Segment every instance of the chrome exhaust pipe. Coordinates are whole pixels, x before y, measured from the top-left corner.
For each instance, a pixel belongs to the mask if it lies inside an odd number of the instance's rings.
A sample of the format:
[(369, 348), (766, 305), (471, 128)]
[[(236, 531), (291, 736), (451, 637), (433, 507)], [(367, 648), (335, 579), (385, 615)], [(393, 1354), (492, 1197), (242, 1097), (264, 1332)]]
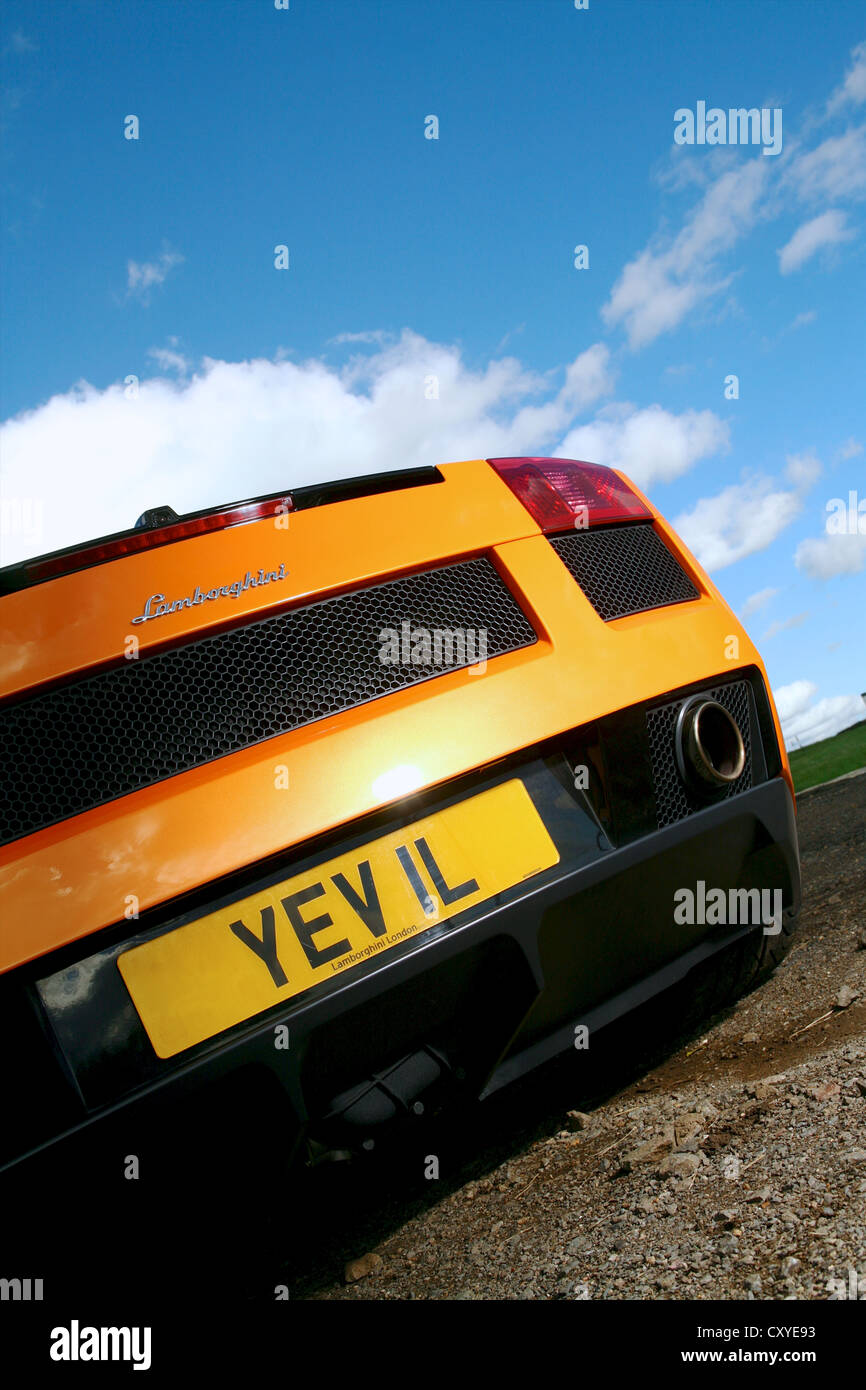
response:
[(730, 786), (742, 775), (745, 765), (746, 752), (742, 734), (733, 716), (717, 701), (698, 696), (685, 702), (678, 718), (675, 737), (675, 749), (680, 772), (689, 783), (707, 793)]

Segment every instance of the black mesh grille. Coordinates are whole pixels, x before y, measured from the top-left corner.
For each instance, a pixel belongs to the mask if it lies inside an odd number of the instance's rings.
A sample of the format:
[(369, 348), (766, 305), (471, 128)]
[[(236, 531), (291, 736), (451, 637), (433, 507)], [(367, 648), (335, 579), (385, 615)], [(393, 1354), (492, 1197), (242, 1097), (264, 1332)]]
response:
[[(686, 699), (682, 698), (647, 711), (647, 720), (658, 828), (669, 825), (705, 807), (707, 803), (694, 794), (681, 778), (676, 763), (674, 737), (676, 720)], [(723, 705), (736, 721), (744, 740), (746, 755), (744, 770), (739, 778), (719, 794), (719, 799), (726, 799), (752, 787), (752, 758), (748, 683), (743, 679), (701, 693)]]
[(698, 591), (649, 522), (592, 530), (583, 530), (550, 539), (552, 545), (601, 618), (607, 621), (634, 613), (698, 598)]
[(781, 771), (781, 759), (779, 754), (778, 741), (763, 679), (757, 674), (753, 687), (758, 726), (758, 730), (764, 758), (766, 777), (777, 777)]
[[(536, 633), (488, 560), (479, 558), (334, 597), (141, 659), (13, 704), (0, 711), (0, 736), (7, 751), (8, 775), (0, 809), (0, 841), (5, 842), (256, 743), (441, 674), (534, 643)], [(381, 661), (382, 629), (400, 630), (405, 621), (416, 639), (420, 629), (444, 634), (426, 657), (422, 638), (414, 643), (416, 665)]]

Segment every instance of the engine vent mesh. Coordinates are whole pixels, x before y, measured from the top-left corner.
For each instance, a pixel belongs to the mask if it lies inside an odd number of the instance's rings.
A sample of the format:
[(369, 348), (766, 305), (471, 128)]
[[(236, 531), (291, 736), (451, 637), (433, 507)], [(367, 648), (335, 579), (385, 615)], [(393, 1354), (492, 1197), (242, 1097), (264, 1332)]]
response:
[(550, 542), (600, 617), (607, 621), (643, 611), (695, 599), (699, 596), (697, 589), (649, 522), (582, 530), (552, 538)]
[[(134, 660), (0, 708), (0, 736), (9, 756), (0, 809), (0, 841), (4, 843), (239, 750), (442, 674), (534, 643), (536, 632), (488, 559), (481, 557), (393, 580), (320, 601)], [(381, 660), (385, 629), (394, 630), (403, 646), (395, 663)], [(430, 633), (429, 652), (422, 633)]]

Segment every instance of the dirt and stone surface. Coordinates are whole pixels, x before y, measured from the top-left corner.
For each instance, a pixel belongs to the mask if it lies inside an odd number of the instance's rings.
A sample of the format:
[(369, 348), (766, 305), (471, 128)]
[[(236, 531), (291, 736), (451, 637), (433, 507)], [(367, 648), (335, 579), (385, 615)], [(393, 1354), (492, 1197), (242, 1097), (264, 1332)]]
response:
[[(291, 1259), (274, 1262), (272, 1278), (285, 1283), (292, 1297), (338, 1300), (439, 1299), (794, 1299), (866, 1298), (866, 777), (861, 774), (804, 794), (798, 806), (804, 894), (800, 924), (788, 957), (766, 984), (686, 1037), (670, 1033), (670, 1001), (641, 1012), (596, 1045), (603, 1059), (575, 1073), (575, 1059), (523, 1084), (496, 1110), (372, 1160), (369, 1170), (348, 1163), (318, 1177), (308, 1200), (310, 1242), (300, 1231)], [(432, 1154), (438, 1159), (439, 1178), (424, 1177)]]

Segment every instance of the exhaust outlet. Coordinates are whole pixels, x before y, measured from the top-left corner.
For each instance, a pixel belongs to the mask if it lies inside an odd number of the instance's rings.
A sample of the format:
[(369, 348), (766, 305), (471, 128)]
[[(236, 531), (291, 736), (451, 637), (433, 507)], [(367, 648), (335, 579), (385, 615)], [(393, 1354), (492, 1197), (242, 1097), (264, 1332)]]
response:
[(675, 737), (675, 749), (680, 772), (688, 782), (705, 792), (722, 789), (734, 783), (743, 773), (746, 754), (743, 736), (733, 716), (717, 701), (698, 696), (686, 702), (678, 718)]

